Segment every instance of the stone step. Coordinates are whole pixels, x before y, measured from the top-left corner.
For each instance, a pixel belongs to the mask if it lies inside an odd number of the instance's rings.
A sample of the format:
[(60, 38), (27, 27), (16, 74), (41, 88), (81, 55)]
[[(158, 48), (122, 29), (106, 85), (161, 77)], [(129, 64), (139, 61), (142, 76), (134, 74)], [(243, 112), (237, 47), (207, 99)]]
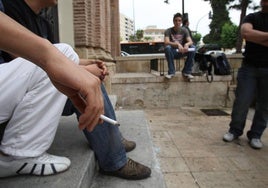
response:
[[(72, 163), (70, 169), (63, 173), (53, 176), (40, 177), (34, 176), (20, 176), (0, 179), (0, 187), (11, 188), (16, 188), (19, 184), (21, 187), (34, 188), (45, 188), (49, 187), (62, 188), (88, 188), (91, 184), (96, 172), (96, 162), (94, 153), (91, 149), (90, 151), (88, 143), (84, 136), (83, 132), (78, 129), (77, 124), (76, 115), (65, 117), (61, 117), (61, 120), (53, 143), (51, 147), (48, 152), (49, 153), (70, 158)], [(109, 95), (109, 97), (114, 108), (117, 100), (116, 95)], [(1, 126), (1, 128), (5, 126)]]
[(58, 188), (95, 188), (99, 187), (120, 188), (127, 187), (131, 188), (138, 187), (147, 187), (164, 188), (164, 182), (159, 165), (155, 156), (146, 118), (143, 111), (128, 111), (122, 110), (116, 112), (119, 121), (121, 125), (120, 130), (126, 138), (133, 140), (137, 142), (137, 148), (128, 154), (129, 157), (151, 167), (152, 169), (152, 176), (146, 180), (136, 181), (129, 181), (118, 178), (99, 175), (97, 171), (97, 167), (93, 151), (89, 149), (87, 141), (82, 132), (78, 129), (77, 124), (76, 116), (62, 117), (60, 123), (54, 142), (48, 152), (57, 155), (65, 156), (71, 159), (72, 163), (70, 169), (63, 173), (53, 176), (40, 177), (34, 176), (20, 176), (0, 179), (0, 187), (11, 188), (23, 187), (32, 188), (45, 188), (49, 187)]
[(104, 176), (100, 174), (96, 174), (96, 176), (91, 187), (89, 188), (139, 188), (143, 187), (145, 188), (149, 187), (158, 188), (165, 188), (165, 184), (164, 181), (159, 164), (156, 157), (153, 146), (150, 133), (148, 128), (148, 124), (144, 112), (141, 110), (118, 110), (116, 112), (118, 120), (120, 124), (120, 130), (125, 138), (130, 140), (134, 140), (137, 144), (136, 149), (131, 152), (127, 154), (130, 158), (150, 167), (151, 167), (152, 171), (152, 175), (147, 179), (143, 180), (135, 181), (124, 180), (119, 178), (114, 177)]
[(88, 188), (91, 183), (95, 173), (95, 169), (96, 165), (95, 159), (93, 151), (89, 149), (89, 146), (86, 139), (83, 134), (83, 132), (78, 129), (77, 124), (76, 115), (66, 117), (62, 117), (60, 123), (59, 127), (52, 145), (48, 152), (49, 153), (61, 156), (65, 156), (69, 158), (72, 163), (70, 169), (63, 173), (53, 176), (37, 177), (39, 176), (19, 176), (1, 179), (0, 180), (0, 187), (11, 188), (23, 187), (24, 188), (49, 188), (47, 187), (55, 188)]

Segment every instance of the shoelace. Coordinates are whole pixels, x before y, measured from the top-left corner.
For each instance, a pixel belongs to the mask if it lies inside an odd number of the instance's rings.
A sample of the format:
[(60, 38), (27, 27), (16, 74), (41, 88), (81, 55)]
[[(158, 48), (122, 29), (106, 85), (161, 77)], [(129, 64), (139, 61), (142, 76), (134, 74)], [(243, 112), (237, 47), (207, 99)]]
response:
[(138, 165), (136, 162), (131, 159), (128, 159), (127, 163), (127, 167), (131, 167), (127, 169), (133, 169), (138, 170), (136, 168)]

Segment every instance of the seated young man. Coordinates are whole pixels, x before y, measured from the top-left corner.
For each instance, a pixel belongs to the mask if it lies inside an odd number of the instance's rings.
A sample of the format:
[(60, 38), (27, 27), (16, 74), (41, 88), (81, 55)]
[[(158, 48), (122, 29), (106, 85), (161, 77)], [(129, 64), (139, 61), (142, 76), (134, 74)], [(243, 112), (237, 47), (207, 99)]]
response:
[(195, 51), (190, 51), (189, 49), (193, 44), (192, 40), (189, 33), (186, 28), (182, 27), (181, 28), (182, 20), (182, 16), (180, 13), (176, 13), (173, 18), (173, 22), (174, 26), (169, 28), (165, 30), (164, 34), (164, 38), (165, 50), (164, 50), (167, 62), (168, 62), (168, 73), (165, 77), (169, 79), (171, 79), (175, 74), (175, 72), (174, 59), (178, 59), (182, 57), (187, 56), (184, 67), (182, 71), (182, 75), (190, 79), (194, 78), (192, 74), (192, 70), (195, 53)]

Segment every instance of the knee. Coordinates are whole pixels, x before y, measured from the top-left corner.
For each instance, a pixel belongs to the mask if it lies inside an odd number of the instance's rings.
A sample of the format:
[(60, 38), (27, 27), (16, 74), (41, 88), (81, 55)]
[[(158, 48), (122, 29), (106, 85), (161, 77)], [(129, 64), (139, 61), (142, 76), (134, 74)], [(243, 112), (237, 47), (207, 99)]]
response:
[(56, 47), (68, 58), (73, 61), (77, 64), (79, 63), (79, 57), (78, 55), (70, 45), (65, 43), (57, 43), (59, 44), (54, 44), (55, 46)]
[(172, 48), (170, 45), (167, 45), (164, 49), (165, 52), (170, 52)]

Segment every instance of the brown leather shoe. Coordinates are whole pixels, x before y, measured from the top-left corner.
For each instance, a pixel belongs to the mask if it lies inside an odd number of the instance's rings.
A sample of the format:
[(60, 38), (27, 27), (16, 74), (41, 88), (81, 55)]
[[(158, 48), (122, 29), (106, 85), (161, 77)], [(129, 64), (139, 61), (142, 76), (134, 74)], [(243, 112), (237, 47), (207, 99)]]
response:
[(104, 174), (105, 175), (120, 177), (121, 178), (131, 180), (139, 180), (144, 179), (150, 177), (151, 173), (151, 169), (148, 167), (141, 164), (137, 162), (132, 160), (133, 159), (128, 158), (127, 162), (123, 167), (118, 170), (114, 171), (105, 171), (101, 169), (100, 168), (100, 173)]
[(137, 144), (133, 141), (125, 140), (127, 139), (123, 138), (122, 141), (123, 144), (126, 152), (129, 152), (135, 149), (136, 145)]

